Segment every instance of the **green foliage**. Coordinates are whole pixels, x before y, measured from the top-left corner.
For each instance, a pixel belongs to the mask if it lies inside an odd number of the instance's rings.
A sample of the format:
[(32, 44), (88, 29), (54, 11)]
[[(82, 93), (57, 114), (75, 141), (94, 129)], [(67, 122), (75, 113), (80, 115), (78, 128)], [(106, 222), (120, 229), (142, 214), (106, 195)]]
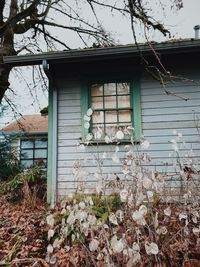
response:
[(102, 219), (104, 222), (108, 219), (109, 213), (114, 212), (116, 212), (122, 205), (122, 203), (118, 194), (114, 193), (110, 194), (112, 195), (107, 196), (103, 196), (93, 195), (92, 198), (94, 204), (92, 207), (93, 211), (97, 217)]
[(122, 204), (119, 194), (113, 193), (112, 194), (104, 196), (102, 195), (97, 195), (95, 194), (91, 195), (81, 194), (77, 194), (73, 196), (73, 199), (78, 203), (85, 200), (90, 195), (94, 204), (92, 207), (92, 210), (95, 215), (99, 218), (102, 218), (103, 220), (107, 217), (109, 213), (114, 212), (121, 208)]
[(22, 167), (16, 156), (16, 155), (15, 151), (11, 148), (11, 139), (9, 138), (2, 138), (4, 139), (0, 140), (0, 180), (4, 181), (12, 178), (18, 173), (22, 170)]
[(25, 186), (29, 188), (32, 192), (34, 189), (39, 197), (43, 197), (46, 191), (46, 181), (44, 171), (41, 167), (37, 166), (36, 166), (15, 175), (13, 179), (7, 182), (2, 183), (0, 190), (2, 194), (12, 193), (14, 198), (14, 196), (18, 197), (23, 197), (24, 191), (22, 190), (26, 187)]
[(40, 111), (41, 115), (48, 115), (48, 107), (49, 106), (45, 107), (41, 110)]

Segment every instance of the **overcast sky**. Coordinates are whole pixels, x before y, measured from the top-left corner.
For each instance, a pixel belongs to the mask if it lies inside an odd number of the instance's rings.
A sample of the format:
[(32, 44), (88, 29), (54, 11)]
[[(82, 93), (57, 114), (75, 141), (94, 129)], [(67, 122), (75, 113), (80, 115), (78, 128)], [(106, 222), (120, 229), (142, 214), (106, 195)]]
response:
[[(150, 2), (155, 16), (159, 19), (164, 20), (166, 26), (171, 30), (172, 36), (174, 39), (185, 38), (194, 38), (194, 26), (200, 24), (200, 18), (199, 14), (200, 10), (200, 0), (183, 0), (184, 8), (177, 12), (171, 10), (166, 8), (165, 11), (165, 18), (159, 7), (157, 8), (156, 0), (152, 0), (148, 2)], [(12, 74), (11, 85), (17, 95), (8, 94), (14, 101), (17, 106), (19, 112), (23, 114), (31, 114), (38, 113), (41, 108), (47, 105), (47, 93), (46, 95), (42, 92), (38, 93), (37, 99), (33, 100), (28, 89), (24, 79), (28, 81), (31, 71), (24, 71), (24, 78), (22, 75), (20, 80), (15, 76), (17, 75)], [(133, 43), (133, 39), (132, 34), (130, 29), (130, 25), (129, 21), (124, 18), (117, 16), (111, 16), (110, 13), (106, 13), (105, 10), (99, 10), (99, 15), (102, 22), (107, 30), (112, 32), (113, 35), (118, 42), (122, 44), (126, 44)], [(67, 36), (67, 43), (70, 47), (75, 48), (81, 47), (81, 42), (72, 34)], [(5, 118), (0, 118), (0, 128), (4, 122), (12, 120), (11, 112), (7, 112), (4, 117)], [(160, 35), (152, 32), (151, 36), (151, 40), (159, 41), (163, 41), (163, 37)], [(142, 42), (144, 39), (139, 26), (137, 32), (138, 37), (138, 41)], [(57, 30), (56, 33), (58, 37), (63, 35), (63, 30)], [(165, 1), (163, 0), (163, 4)]]

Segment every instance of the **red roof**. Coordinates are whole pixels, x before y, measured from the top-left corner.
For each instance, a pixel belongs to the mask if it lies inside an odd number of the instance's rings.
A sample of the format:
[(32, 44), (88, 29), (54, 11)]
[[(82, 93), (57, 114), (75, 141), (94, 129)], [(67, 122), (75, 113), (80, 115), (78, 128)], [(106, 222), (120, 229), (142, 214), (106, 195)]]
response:
[(34, 115), (25, 115), (19, 119), (14, 121), (7, 126), (2, 129), (3, 132), (8, 133), (17, 132), (36, 133), (47, 133), (48, 131), (48, 116), (41, 116), (40, 114), (36, 114)]

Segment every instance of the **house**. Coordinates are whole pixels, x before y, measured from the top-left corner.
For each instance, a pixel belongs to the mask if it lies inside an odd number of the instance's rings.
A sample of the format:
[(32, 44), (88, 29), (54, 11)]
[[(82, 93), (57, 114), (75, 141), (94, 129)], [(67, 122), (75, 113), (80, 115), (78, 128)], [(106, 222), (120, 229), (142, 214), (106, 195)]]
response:
[[(134, 128), (132, 150), (145, 156), (146, 149), (151, 156), (151, 161), (145, 163), (153, 170), (171, 173), (178, 170), (177, 159), (181, 160), (186, 157), (186, 163), (194, 160), (199, 169), (200, 138), (198, 128), (199, 123), (197, 118), (200, 112), (200, 77), (199, 73), (200, 63), (200, 39), (195, 39), (156, 44), (145, 44), (138, 47), (132, 45), (64, 51), (35, 55), (5, 57), (4, 62), (13, 66), (35, 65), (42, 64), (49, 81), (49, 105), (48, 172), (48, 201), (54, 203), (56, 199), (64, 197), (70, 192), (75, 191), (79, 182), (87, 189), (95, 188), (99, 175), (107, 179), (116, 174), (122, 179), (125, 175), (122, 171), (119, 161), (123, 159), (124, 155), (127, 151), (127, 143), (130, 143), (130, 139), (124, 135), (123, 130)], [(120, 143), (117, 148), (108, 142), (112, 135), (117, 130)], [(97, 162), (100, 157), (105, 157), (103, 166)], [(88, 138), (93, 145), (84, 145)], [(171, 71), (163, 74), (158, 69)], [(139, 145), (143, 138), (143, 148)], [(105, 130), (108, 137), (105, 142)], [(185, 142), (179, 142), (182, 137)], [(154, 76), (160, 77), (157, 81)], [(149, 65), (144, 64), (147, 60)]]
[(35, 114), (33, 115), (25, 115), (19, 119), (14, 121), (2, 129), (3, 135), (9, 135), (12, 143), (12, 147), (17, 151), (17, 155), (24, 167), (29, 167), (35, 164), (42, 164), (47, 167), (47, 152), (48, 130), (48, 117)]

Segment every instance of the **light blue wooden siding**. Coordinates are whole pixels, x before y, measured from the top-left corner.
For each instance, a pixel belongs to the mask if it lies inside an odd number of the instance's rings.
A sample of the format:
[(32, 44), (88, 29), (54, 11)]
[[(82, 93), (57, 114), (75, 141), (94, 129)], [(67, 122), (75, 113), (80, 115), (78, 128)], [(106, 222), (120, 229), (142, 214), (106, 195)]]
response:
[[(171, 83), (169, 82), (166, 89), (176, 96), (166, 95), (162, 88), (157, 81), (155, 81), (144, 75), (141, 84), (142, 127), (144, 136), (148, 139), (151, 144), (150, 148), (152, 159), (160, 166), (162, 161), (169, 161), (169, 157), (174, 157), (174, 153), (171, 153), (171, 145), (169, 141), (177, 136), (173, 135), (174, 130), (183, 135), (183, 140), (187, 143), (182, 149), (181, 154), (183, 157), (187, 150), (193, 150), (199, 159), (200, 145), (200, 136), (197, 129), (195, 117), (199, 116), (200, 112), (200, 73), (191, 69), (187, 71), (183, 70), (178, 72), (182, 77), (190, 79), (187, 81), (181, 80)], [(190, 98), (186, 101), (180, 98)]]
[[(173, 151), (169, 141), (174, 137), (173, 130), (176, 130), (183, 135), (183, 140), (187, 143), (181, 150), (181, 156), (185, 156), (188, 152), (199, 161), (200, 143), (200, 137), (197, 132), (194, 121), (194, 114), (200, 114), (200, 88), (197, 84), (190, 82), (178, 82), (170, 85), (167, 89), (178, 95), (190, 98), (187, 102), (175, 96), (169, 96), (164, 93), (159, 83), (144, 75), (141, 81), (141, 95), (142, 127), (144, 137), (149, 140), (150, 144), (148, 152), (152, 158), (152, 162), (144, 164), (146, 168), (149, 168), (163, 172), (167, 171), (174, 172), (174, 167), (172, 166), (176, 159), (176, 155)], [(81, 137), (81, 85), (77, 80), (71, 81), (64, 80), (59, 86), (58, 97), (58, 159), (57, 182), (58, 196), (62, 197), (76, 189), (77, 183), (73, 173), (74, 167), (79, 162), (85, 169), (84, 178), (87, 182), (86, 189), (95, 188), (97, 179), (94, 174), (97, 170), (96, 158), (101, 157), (105, 151), (107, 154), (102, 170), (102, 176), (109, 179), (112, 174), (117, 173), (121, 179), (123, 179), (120, 164), (113, 163), (112, 158), (115, 151), (115, 146), (106, 145), (92, 146), (86, 146), (84, 150), (80, 150), (79, 144)], [(120, 145), (118, 154), (121, 160), (123, 159), (125, 151), (124, 145)], [(198, 75), (192, 77), (196, 82), (200, 81)], [(140, 150), (139, 146), (132, 147), (135, 152)], [(165, 163), (168, 161), (169, 165), (166, 169)], [(191, 149), (196, 153), (192, 154)]]

